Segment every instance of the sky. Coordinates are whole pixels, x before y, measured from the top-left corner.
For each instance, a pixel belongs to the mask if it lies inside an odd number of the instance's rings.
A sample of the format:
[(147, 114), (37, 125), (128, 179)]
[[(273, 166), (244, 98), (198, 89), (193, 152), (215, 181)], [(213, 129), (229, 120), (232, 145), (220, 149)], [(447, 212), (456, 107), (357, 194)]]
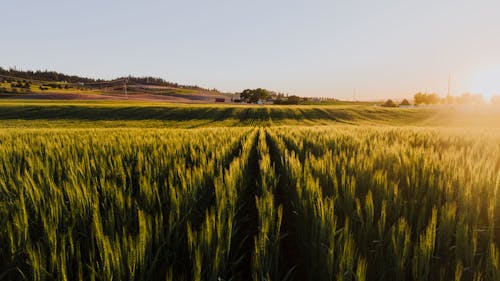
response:
[(380, 0), (376, 1), (345, 0), (315, 1), (241, 1), (237, 0), (131, 1), (3, 0), (0, 21), (0, 67), (14, 67), (25, 70), (49, 70), (97, 78), (111, 78), (128, 75), (161, 77), (169, 81), (238, 93), (247, 88), (262, 88), (302, 96), (363, 100), (411, 98), (416, 92), (435, 92), (445, 96), (451, 74), (451, 94), (457, 95), (467, 92), (484, 94), (490, 96), (500, 92), (500, 1), (447, 0), (395, 1)]

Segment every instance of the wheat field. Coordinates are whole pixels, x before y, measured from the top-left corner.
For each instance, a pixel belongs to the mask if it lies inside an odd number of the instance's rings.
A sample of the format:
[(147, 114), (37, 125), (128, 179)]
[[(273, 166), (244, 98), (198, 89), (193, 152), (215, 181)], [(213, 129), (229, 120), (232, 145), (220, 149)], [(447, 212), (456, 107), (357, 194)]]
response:
[(355, 124), (334, 124), (318, 126), (262, 126), (258, 123), (254, 126), (206, 126), (199, 128), (134, 128), (118, 127), (46, 128), (39, 125), (22, 128), (0, 128), (0, 280), (369, 280), (500, 280), (500, 195), (500, 130), (484, 128)]

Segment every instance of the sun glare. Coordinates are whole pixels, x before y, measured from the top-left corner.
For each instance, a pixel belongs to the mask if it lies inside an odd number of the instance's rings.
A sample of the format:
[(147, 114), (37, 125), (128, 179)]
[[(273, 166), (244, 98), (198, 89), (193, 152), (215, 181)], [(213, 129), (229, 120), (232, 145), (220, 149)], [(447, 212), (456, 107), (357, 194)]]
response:
[(500, 66), (495, 68), (490, 68), (481, 70), (477, 72), (470, 78), (469, 83), (469, 89), (471, 93), (477, 93), (482, 94), (485, 101), (489, 102), (494, 95), (500, 95)]

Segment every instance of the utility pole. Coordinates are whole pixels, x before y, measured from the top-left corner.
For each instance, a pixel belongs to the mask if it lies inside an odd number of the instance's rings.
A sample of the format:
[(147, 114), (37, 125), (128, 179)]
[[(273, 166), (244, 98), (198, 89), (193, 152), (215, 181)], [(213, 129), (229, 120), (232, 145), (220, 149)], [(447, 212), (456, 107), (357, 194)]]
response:
[(125, 77), (124, 82), (124, 92), (126, 96), (126, 99), (128, 99), (127, 86), (127, 80)]

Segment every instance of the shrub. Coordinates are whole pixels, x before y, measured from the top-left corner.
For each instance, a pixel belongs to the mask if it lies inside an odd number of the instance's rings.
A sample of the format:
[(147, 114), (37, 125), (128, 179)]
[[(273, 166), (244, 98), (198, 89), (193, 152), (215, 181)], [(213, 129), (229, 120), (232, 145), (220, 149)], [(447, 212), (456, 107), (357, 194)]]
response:
[(406, 99), (405, 99), (401, 102), (400, 106), (409, 106), (410, 104), (408, 100)]
[(396, 104), (390, 99), (388, 100), (381, 105), (384, 107), (396, 107)]

